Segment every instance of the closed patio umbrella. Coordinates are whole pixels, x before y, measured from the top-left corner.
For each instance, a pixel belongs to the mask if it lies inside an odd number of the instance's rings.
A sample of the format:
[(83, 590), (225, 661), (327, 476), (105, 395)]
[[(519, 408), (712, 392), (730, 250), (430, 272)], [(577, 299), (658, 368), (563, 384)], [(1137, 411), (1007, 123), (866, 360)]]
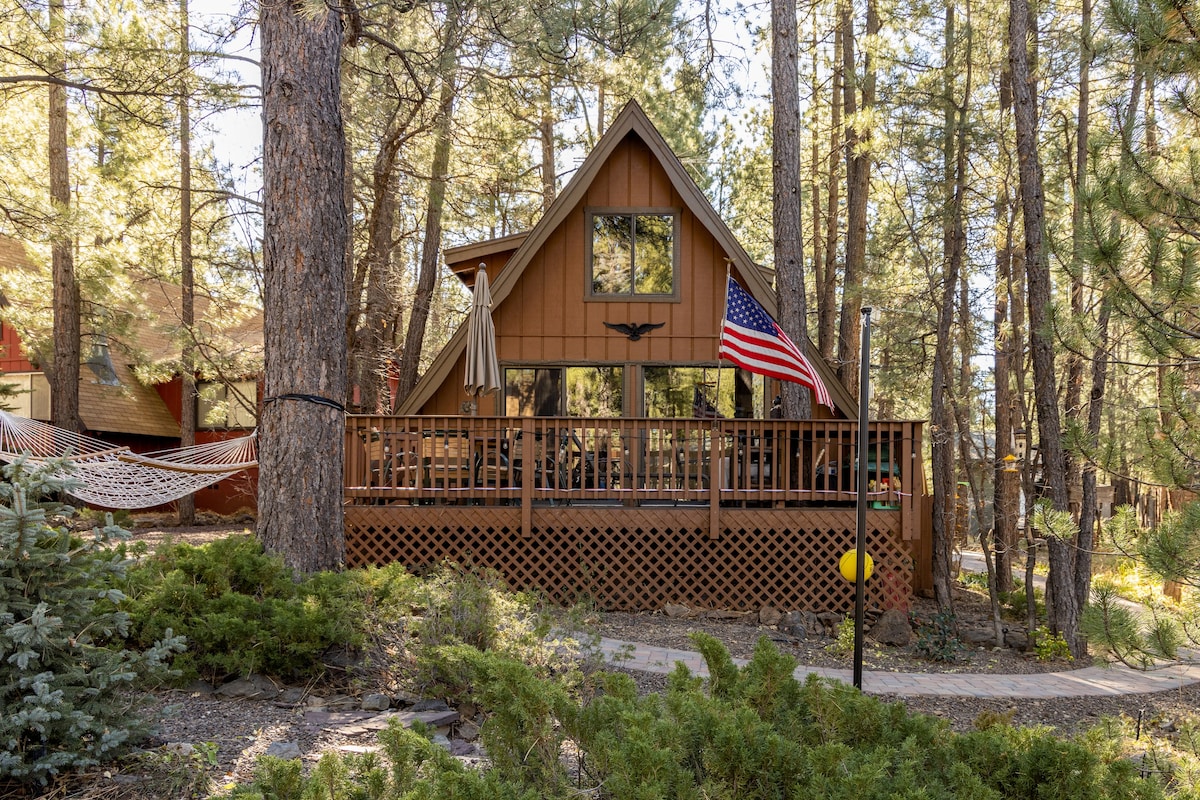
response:
[(495, 330), (491, 312), (492, 299), (485, 264), (481, 263), (476, 274), (473, 303), (469, 318), (468, 341), (466, 352), (465, 385), (466, 392), (474, 400), (478, 395), (500, 390), (502, 386), (502, 378), (498, 359)]

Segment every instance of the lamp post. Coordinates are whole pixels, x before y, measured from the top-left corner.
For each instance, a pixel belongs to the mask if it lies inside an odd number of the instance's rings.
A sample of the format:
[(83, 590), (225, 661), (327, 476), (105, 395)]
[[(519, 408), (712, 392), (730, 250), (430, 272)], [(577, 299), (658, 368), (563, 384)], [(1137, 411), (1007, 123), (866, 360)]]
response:
[(861, 311), (863, 318), (860, 369), (860, 386), (858, 432), (858, 454), (856, 516), (854, 646), (853, 684), (856, 689), (862, 690), (862, 678), (863, 634), (865, 610), (866, 550), (867, 473), (868, 455), (868, 413), (870, 386), (869, 371), (870, 357), (871, 307), (863, 307)]

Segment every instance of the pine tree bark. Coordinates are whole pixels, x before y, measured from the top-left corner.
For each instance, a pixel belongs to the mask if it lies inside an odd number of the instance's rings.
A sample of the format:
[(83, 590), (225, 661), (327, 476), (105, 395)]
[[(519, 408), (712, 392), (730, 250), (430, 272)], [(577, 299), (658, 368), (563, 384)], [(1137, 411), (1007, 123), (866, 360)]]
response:
[(335, 568), (342, 562), (344, 547), (342, 488), (344, 449), (344, 418), (340, 402), (346, 391), (347, 358), (344, 339), (329, 332), (343, 330), (347, 313), (345, 257), (348, 232), (344, 195), (344, 135), (340, 101), (341, 18), (332, 11), (313, 17), (297, 4), (267, 0), (261, 5), (264, 137), (264, 406), (260, 421), (258, 534), (268, 551), (278, 553), (296, 573)]
[(951, 326), (956, 313), (956, 296), (965, 247), (962, 213), (966, 161), (961, 120), (953, 93), (956, 70), (956, 23), (954, 5), (948, 5), (945, 11), (944, 102), (943, 191), (943, 267), (931, 393), (931, 451), (933, 482), (933, 584), (935, 599), (941, 612), (952, 613), (953, 601), (950, 571), (950, 562), (956, 518), (955, 469), (954, 465), (955, 421), (947, 395), (950, 391), (952, 352)]
[(417, 382), (420, 357), (437, 277), (441, 245), (442, 221), (449, 161), (455, 90), (455, 65), (457, 61), (457, 15), (452, 15), (447, 36), (447, 48), (443, 52), (441, 73), (444, 77), (439, 99), (439, 114), (435, 134), (436, 138), (430, 173), (431, 177), (427, 201), (426, 220), (418, 282), (414, 296), (399, 366), (398, 401), (402, 402), (411, 393)]
[[(53, 295), (53, 358), (51, 364), (43, 363), (51, 391), (51, 420), (57, 427), (82, 433), (84, 426), (79, 414), (79, 391), (81, 338), (79, 286), (76, 278), (69, 219), (71, 196), (67, 142), (68, 116), (66, 86), (51, 82), (48, 92), (48, 150), (50, 193), (54, 228), (51, 239)], [(49, 0), (49, 35), (50, 49), (46, 70), (51, 77), (66, 79), (65, 9), (63, 0)]]
[(994, 469), (993, 519), (993, 543), (995, 556), (997, 592), (1013, 592), (1013, 551), (1016, 545), (1019, 508), (1019, 481), (1016, 462), (1003, 462), (1004, 456), (1013, 455), (1015, 435), (1015, 402), (1012, 392), (1012, 376), (1015, 338), (1009, 320), (1009, 299), (1012, 276), (1012, 229), (1010, 223), (1010, 199), (1007, 175), (1002, 177), (995, 207), (998, 247), (996, 253), (996, 279), (993, 323), (994, 353), (994, 380), (996, 447), (997, 462)]
[[(866, 225), (870, 180), (871, 148), (871, 134), (867, 120), (875, 102), (875, 80), (873, 59), (869, 51), (864, 51), (861, 108), (858, 102), (855, 80), (855, 42), (851, 9), (848, 0), (842, 7), (841, 19), (843, 48), (843, 91), (846, 122), (845, 141), (847, 193), (847, 223), (841, 309), (838, 338), (838, 378), (851, 394), (857, 396), (859, 379), (859, 342), (861, 330), (860, 310), (865, 279)], [(879, 32), (879, 24), (875, 0), (867, 0), (866, 33), (868, 38)]]
[(396, 160), (403, 140), (393, 120), (374, 160), (372, 176), (372, 204), (368, 220), (367, 249), (365, 256), (365, 299), (360, 328), (354, 338), (352, 375), (360, 390), (359, 405), (367, 413), (393, 413), (387, 385), (388, 366), (395, 353), (395, 335), (391, 324), (394, 317), (390, 288), (394, 230), (398, 206), (396, 192)]
[[(195, 365), (194, 318), (194, 276), (192, 240), (190, 105), (188, 78), (190, 70), (189, 21), (188, 0), (180, 0), (179, 20), (181, 53), (180, 58), (179, 124), (180, 146), (180, 255), (181, 277), (181, 324), (184, 338), (182, 343), (180, 364), (181, 386), (180, 443), (184, 448), (195, 445), (197, 421)], [(177, 502), (178, 525), (191, 526), (195, 521), (195, 496), (190, 494)]]
[[(835, 58), (831, 79), (830, 102), (830, 146), (828, 158), (827, 190), (824, 245), (825, 251), (824, 258), (826, 278), (818, 293), (818, 347), (822, 356), (830, 365), (834, 365), (837, 345), (837, 269), (840, 169), (842, 146), (842, 121), (841, 114), (842, 72), (841, 61)], [(834, 52), (840, 53), (842, 46), (841, 17), (836, 24)]]
[[(1031, 14), (1027, 0), (1010, 0), (1009, 58), (1013, 78), (1014, 114), (1025, 241), (1025, 267), (1027, 276), (1030, 341), (1042, 476), (1054, 509), (1064, 511), (1068, 508), (1066, 469), (1062, 444), (1050, 311), (1052, 292), (1049, 264), (1044, 245), (1044, 195), (1043, 176), (1038, 149), (1036, 96), (1030, 61)], [(1051, 535), (1046, 538), (1050, 561), (1049, 591), (1053, 599), (1048, 615), (1051, 626), (1069, 642), (1074, 641), (1078, 625), (1079, 610), (1075, 602), (1073, 543)]]
[[(779, 324), (803, 351), (807, 344), (806, 296), (802, 246), (801, 207), (800, 117), (796, 5), (795, 0), (772, 0), (772, 7), (773, 207), (774, 253)], [(811, 396), (807, 388), (792, 382), (782, 384), (783, 414), (786, 419), (806, 419), (812, 417)]]

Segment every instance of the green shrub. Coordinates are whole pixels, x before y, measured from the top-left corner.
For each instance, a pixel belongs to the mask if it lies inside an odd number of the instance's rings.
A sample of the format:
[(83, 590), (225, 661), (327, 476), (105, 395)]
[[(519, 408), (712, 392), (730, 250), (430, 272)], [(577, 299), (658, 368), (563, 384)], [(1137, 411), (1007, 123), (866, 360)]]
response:
[(6, 466), (0, 492), (0, 653), (0, 777), (41, 784), (60, 771), (92, 765), (113, 755), (135, 738), (138, 728), (126, 697), (118, 695), (140, 678), (165, 674), (164, 658), (183, 647), (181, 639), (165, 628), (139, 652), (120, 647), (130, 622), (126, 613), (116, 608), (123, 598), (119, 590), (103, 586), (121, 577), (128, 564), (121, 554), (106, 547), (109, 542), (129, 535), (111, 524), (79, 537), (50, 522), (50, 514), (70, 514), (70, 509), (44, 499), (67, 488), (53, 473), (71, 468), (61, 461), (28, 472), (21, 464)]
[(462, 700), (473, 690), (471, 676), (465, 671), (460, 646), (501, 654), (527, 663), (541, 678), (555, 672), (576, 674), (575, 657), (581, 645), (578, 639), (552, 624), (553, 619), (530, 594), (509, 592), (499, 575), (493, 571), (477, 572), (451, 563), (445, 565), (424, 580), (419, 594), (423, 607), (418, 615), (410, 621), (411, 640), (406, 644), (412, 651), (415, 670), (405, 678), (415, 691)]
[[(901, 704), (886, 704), (845, 685), (812, 677), (800, 684), (793, 678), (794, 661), (763, 639), (746, 667), (738, 667), (717, 640), (698, 633), (693, 639), (705, 658), (710, 678), (700, 679), (681, 664), (668, 676), (666, 693), (641, 696), (629, 676), (603, 673), (580, 694), (571, 694), (560, 680), (540, 678), (531, 667), (496, 652), (481, 652), (465, 645), (445, 646), (442, 651), (475, 687), (475, 698), (487, 714), (481, 735), (491, 764), (481, 772), (465, 768), (418, 730), (408, 732), (395, 725), (382, 735), (383, 755), (322, 761), (309, 779), (302, 778), (298, 761), (285, 768), (275, 761), (263, 762), (256, 784), (234, 794), (241, 798), (511, 798), (597, 797), (606, 800), (765, 800), (769, 798), (976, 800), (1154, 800), (1163, 796), (1159, 784), (1142, 778), (1114, 747), (1090, 750), (1080, 742), (1057, 739), (1045, 729), (1012, 729), (998, 714), (984, 721), (979, 731), (959, 736), (939, 719), (909, 713)], [(573, 751), (575, 775), (566, 774), (560, 755)]]
[(833, 642), (826, 646), (827, 650), (837, 656), (844, 657), (852, 655), (855, 649), (855, 619), (851, 616), (847, 616), (838, 624)]
[(955, 615), (948, 613), (941, 612), (933, 614), (928, 620), (917, 622), (917, 638), (914, 649), (918, 653), (931, 660), (939, 662), (952, 662), (957, 660), (959, 656), (966, 648), (957, 634), (957, 627)]
[[(1008, 616), (1014, 619), (1024, 620), (1027, 616), (1028, 600), (1025, 588), (1023, 586), (1010, 592), (1004, 592), (1000, 594), (999, 598)], [(1044, 600), (1044, 591), (1039, 587), (1035, 587), (1034, 592), (1036, 618), (1040, 619), (1045, 618), (1046, 611)]]
[(1061, 633), (1052, 633), (1048, 627), (1043, 625), (1034, 630), (1032, 636), (1034, 652), (1039, 663), (1057, 660), (1073, 661), (1073, 657), (1071, 653), (1069, 644), (1064, 639)]
[(264, 673), (290, 680), (314, 677), (323, 670), (321, 655), (331, 648), (361, 648), (366, 640), (369, 619), (408, 612), (411, 606), (415, 582), (398, 564), (380, 569), (318, 573), (297, 583), (280, 558), (265, 554), (259, 541), (248, 535), (236, 535), (198, 547), (178, 543), (163, 547), (131, 569), (121, 585), (128, 596), (125, 606), (133, 622), (130, 640), (138, 645), (156, 639), (168, 628), (188, 637), (189, 651), (174, 662), (185, 679), (200, 676), (215, 683), (228, 676)]

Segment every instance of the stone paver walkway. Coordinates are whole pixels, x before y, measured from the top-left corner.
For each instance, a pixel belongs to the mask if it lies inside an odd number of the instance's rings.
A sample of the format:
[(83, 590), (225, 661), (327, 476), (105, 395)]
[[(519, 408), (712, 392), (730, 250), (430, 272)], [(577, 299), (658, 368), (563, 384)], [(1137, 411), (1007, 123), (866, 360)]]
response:
[[(1117, 665), (1105, 667), (1089, 667), (1064, 672), (1029, 674), (969, 673), (903, 673), (863, 671), (863, 692), (876, 695), (919, 696), (956, 696), (982, 698), (1014, 698), (1043, 699), (1059, 697), (1107, 696), (1167, 691), (1200, 682), (1200, 663), (1188, 666), (1172, 666), (1148, 672)], [(611, 639), (601, 639), (600, 650), (606, 660), (623, 667), (647, 672), (665, 674), (673, 670), (676, 662), (682, 662), (695, 674), (708, 676), (707, 666), (699, 652), (653, 646)], [(802, 682), (810, 673), (849, 684), (853, 682), (853, 670), (809, 667), (801, 665), (793, 673)], [(981, 553), (963, 552), (962, 567), (965, 571), (982, 572), (986, 569)], [(1036, 575), (1035, 582), (1044, 586), (1044, 578)], [(741, 667), (747, 659), (733, 659)]]
[[(1084, 668), (1063, 672), (1030, 674), (958, 673), (900, 673), (869, 671), (863, 672), (863, 689), (867, 694), (908, 696), (931, 695), (985, 698), (1020, 698), (1039, 699), (1060, 697), (1105, 696), (1165, 691), (1200, 682), (1200, 666), (1175, 666), (1149, 672), (1134, 670), (1121, 666)], [(600, 641), (600, 651), (607, 660), (619, 666), (652, 673), (666, 674), (674, 669), (676, 662), (683, 662), (694, 674), (708, 675), (707, 667), (699, 652), (654, 646), (605, 638)], [(852, 670), (798, 666), (793, 674), (801, 681), (811, 674), (852, 684)], [(740, 666), (747, 663), (747, 659), (733, 659)]]

